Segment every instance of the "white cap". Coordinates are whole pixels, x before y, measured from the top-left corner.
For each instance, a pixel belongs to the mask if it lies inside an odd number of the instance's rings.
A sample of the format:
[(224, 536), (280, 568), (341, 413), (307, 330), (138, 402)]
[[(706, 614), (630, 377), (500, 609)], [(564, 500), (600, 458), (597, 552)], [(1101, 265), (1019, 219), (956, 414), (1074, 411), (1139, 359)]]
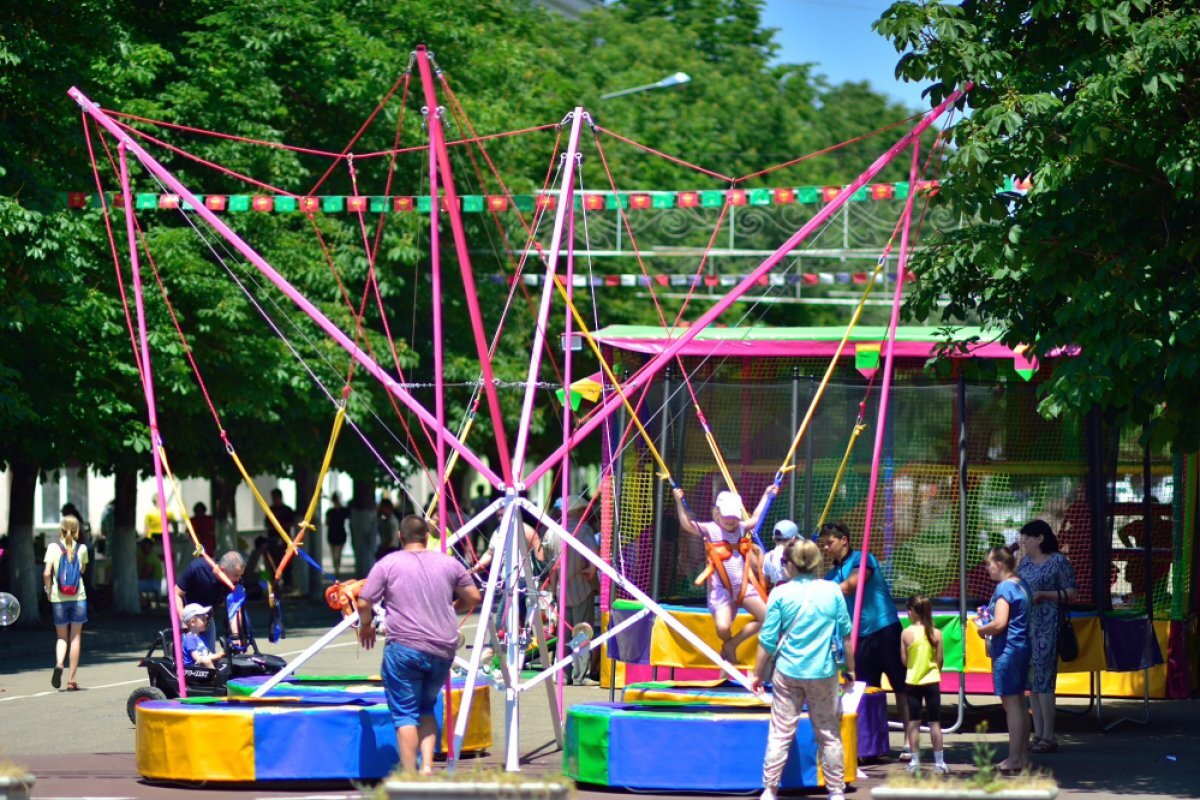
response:
[(787, 540), (795, 538), (799, 536), (799, 530), (796, 524), (790, 520), (784, 519), (776, 523), (774, 527), (773, 534), (774, 538), (778, 539)]
[(185, 606), (181, 616), (182, 622), (186, 624), (196, 617), (209, 614), (212, 610), (212, 606), (204, 606), (197, 603), (192, 603)]
[(718, 494), (714, 504), (720, 515), (727, 517), (735, 517), (742, 520), (743, 512), (743, 504), (740, 497), (737, 493), (726, 490)]

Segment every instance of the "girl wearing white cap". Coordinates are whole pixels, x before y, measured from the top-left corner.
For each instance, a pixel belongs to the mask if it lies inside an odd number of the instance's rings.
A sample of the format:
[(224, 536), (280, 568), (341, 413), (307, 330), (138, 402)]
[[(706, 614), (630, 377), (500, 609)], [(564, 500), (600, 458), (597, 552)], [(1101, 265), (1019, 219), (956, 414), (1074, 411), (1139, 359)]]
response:
[[(731, 491), (721, 491), (715, 499), (712, 522), (696, 522), (684, 507), (682, 490), (677, 487), (674, 491), (681, 531), (703, 537), (708, 564), (696, 581), (697, 586), (708, 581), (707, 603), (722, 643), (721, 656), (732, 663), (737, 663), (736, 647), (759, 631), (766, 612), (765, 600), (766, 592), (761, 580), (762, 551), (753, 543), (751, 536), (766, 508), (769, 498), (779, 491), (773, 483), (764, 494), (754, 512), (747, 518), (743, 518), (744, 509), (740, 495)], [(743, 607), (755, 617), (735, 636), (732, 631), (733, 621), (739, 607)]]

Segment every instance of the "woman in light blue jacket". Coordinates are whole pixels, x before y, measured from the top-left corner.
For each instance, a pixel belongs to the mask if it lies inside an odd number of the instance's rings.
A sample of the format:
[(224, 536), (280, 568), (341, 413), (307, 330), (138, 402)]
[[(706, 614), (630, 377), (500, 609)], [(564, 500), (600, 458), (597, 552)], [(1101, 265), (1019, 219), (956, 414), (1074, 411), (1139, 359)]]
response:
[(823, 561), (816, 543), (803, 539), (792, 539), (784, 553), (788, 581), (772, 590), (761, 630), (753, 686), (759, 693), (772, 656), (775, 660), (770, 730), (763, 768), (763, 800), (774, 800), (803, 707), (807, 701), (810, 721), (820, 750), (821, 763), (830, 800), (843, 800), (844, 782), (843, 748), (840, 738), (841, 711), (838, 670), (834, 655), (835, 643), (843, 644), (847, 671), (852, 674), (851, 622), (845, 600), (838, 585), (815, 577)]

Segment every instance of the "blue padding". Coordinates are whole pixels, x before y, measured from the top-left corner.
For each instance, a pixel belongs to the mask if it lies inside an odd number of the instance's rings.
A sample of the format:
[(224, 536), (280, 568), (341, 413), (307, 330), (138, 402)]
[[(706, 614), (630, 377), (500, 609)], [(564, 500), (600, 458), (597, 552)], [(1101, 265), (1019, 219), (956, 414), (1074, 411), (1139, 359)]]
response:
[[(700, 706), (673, 707), (668, 711), (632, 704), (619, 704), (611, 717), (609, 749), (609, 786), (643, 790), (742, 792), (762, 788), (762, 758), (766, 748), (770, 716), (769, 709), (713, 713)], [(783, 788), (816, 787), (818, 782), (813, 731), (805, 716), (800, 722), (781, 782)]]
[(269, 710), (263, 706), (257, 709), (254, 718), (256, 779), (260, 781), (275, 780), (380, 779), (391, 772), (399, 761), (395, 730), (386, 706), (375, 705), (367, 707), (324, 707)]

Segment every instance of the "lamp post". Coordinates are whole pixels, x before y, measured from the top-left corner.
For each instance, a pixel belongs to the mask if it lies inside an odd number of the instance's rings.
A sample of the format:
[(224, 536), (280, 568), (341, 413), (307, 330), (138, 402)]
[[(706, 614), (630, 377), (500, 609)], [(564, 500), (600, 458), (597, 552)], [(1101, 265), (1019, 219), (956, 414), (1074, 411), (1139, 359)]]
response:
[(600, 96), (600, 100), (607, 100), (631, 94), (658, 89), (667, 88), (688, 83), (691, 81), (690, 76), (683, 72), (677, 72), (657, 82), (621, 90), (604, 94)]

